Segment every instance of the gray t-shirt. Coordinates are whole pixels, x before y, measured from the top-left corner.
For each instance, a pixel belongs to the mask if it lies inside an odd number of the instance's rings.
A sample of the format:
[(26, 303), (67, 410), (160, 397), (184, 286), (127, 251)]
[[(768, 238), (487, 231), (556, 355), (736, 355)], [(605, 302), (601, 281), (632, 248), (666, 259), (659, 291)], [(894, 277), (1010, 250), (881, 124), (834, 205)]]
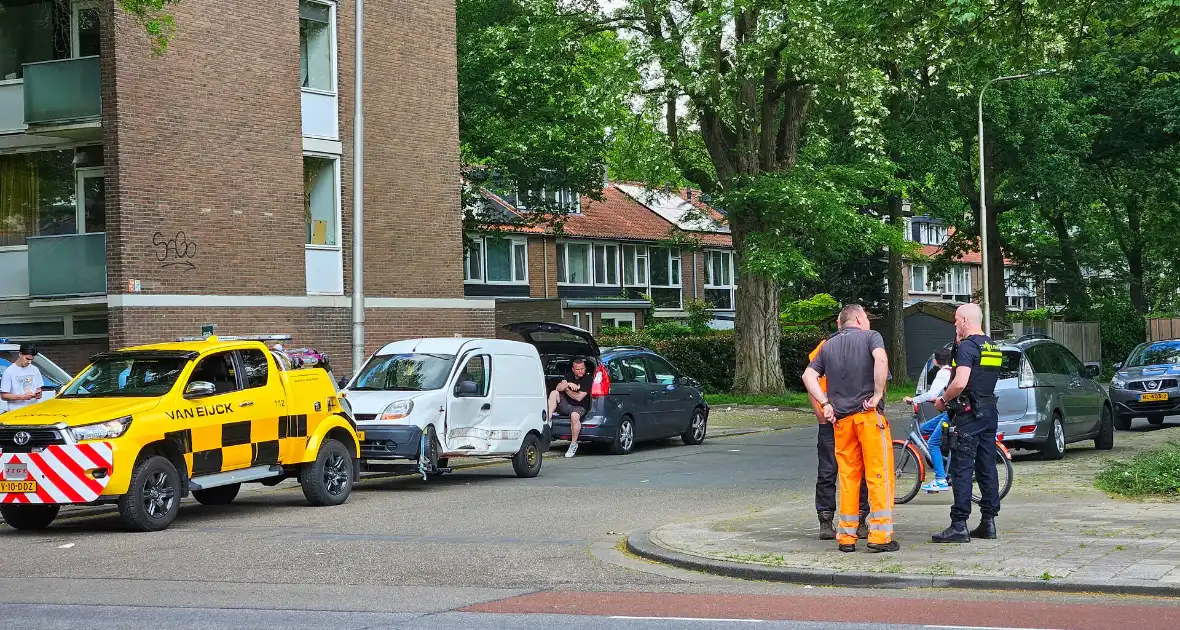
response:
[[(38, 368), (31, 364), (22, 368), (14, 363), (6, 368), (0, 380), (0, 392), (11, 394), (21, 394), (39, 391), (44, 383), (42, 376)], [(35, 398), (27, 401), (6, 401), (11, 411), (39, 402), (40, 399)]]
[[(877, 332), (850, 328), (841, 331), (826, 342), (809, 366), (822, 376), (826, 376), (827, 393), (838, 419), (864, 411), (863, 402), (873, 396), (875, 391), (873, 350), (884, 347), (882, 336)], [(883, 409), (884, 399), (879, 408)]]

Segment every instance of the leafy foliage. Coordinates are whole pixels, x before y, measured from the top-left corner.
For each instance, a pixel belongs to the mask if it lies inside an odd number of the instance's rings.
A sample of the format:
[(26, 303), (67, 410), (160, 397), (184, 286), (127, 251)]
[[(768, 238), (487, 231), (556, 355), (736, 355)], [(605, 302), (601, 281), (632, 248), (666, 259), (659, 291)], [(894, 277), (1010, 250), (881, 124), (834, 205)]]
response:
[(128, 14), (134, 17), (141, 25), (152, 42), (154, 54), (161, 55), (165, 53), (170, 40), (176, 29), (175, 19), (171, 12), (172, 5), (178, 4), (181, 0), (116, 0), (117, 4)]
[(793, 301), (784, 307), (779, 317), (784, 324), (807, 324), (820, 322), (836, 314), (840, 308), (840, 304), (829, 294), (821, 293), (806, 299)]

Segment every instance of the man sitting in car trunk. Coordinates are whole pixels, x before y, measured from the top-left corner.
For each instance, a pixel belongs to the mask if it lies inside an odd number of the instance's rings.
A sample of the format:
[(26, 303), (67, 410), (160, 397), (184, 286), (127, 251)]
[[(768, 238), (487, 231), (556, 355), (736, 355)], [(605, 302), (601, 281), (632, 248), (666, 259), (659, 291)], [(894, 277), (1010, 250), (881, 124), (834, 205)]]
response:
[(575, 456), (578, 448), (578, 440), (580, 432), (580, 421), (589, 410), (590, 406), (590, 394), (593, 383), (593, 376), (588, 372), (585, 360), (581, 359), (576, 359), (572, 362), (571, 371), (556, 387), (549, 397), (548, 403), (550, 417), (555, 412), (570, 416), (571, 442), (565, 455), (567, 458)]

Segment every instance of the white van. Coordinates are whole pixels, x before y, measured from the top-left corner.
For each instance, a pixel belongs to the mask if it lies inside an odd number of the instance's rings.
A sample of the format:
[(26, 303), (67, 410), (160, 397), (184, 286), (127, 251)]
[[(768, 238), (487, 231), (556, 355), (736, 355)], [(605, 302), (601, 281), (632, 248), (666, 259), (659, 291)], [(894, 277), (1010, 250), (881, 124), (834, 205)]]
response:
[(552, 434), (548, 422), (545, 378), (537, 348), (527, 343), (493, 339), (449, 338), (423, 338), (390, 343), (373, 355), (345, 386), (342, 394), (349, 403), (359, 431), (365, 432), (361, 447), (362, 470), (405, 470), (410, 463), (424, 478), (449, 472), (449, 457), (511, 458), (517, 476), (529, 478), (538, 474)]

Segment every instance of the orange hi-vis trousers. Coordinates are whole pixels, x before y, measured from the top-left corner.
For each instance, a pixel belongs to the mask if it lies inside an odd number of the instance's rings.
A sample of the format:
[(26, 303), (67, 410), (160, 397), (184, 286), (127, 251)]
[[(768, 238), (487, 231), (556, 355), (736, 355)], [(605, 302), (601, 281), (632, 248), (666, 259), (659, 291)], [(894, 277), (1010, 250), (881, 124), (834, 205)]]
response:
[(859, 522), (859, 498), (862, 475), (868, 486), (870, 509), (867, 519), (870, 543), (885, 544), (892, 540), (895, 485), (892, 438), (886, 417), (875, 410), (869, 410), (839, 419), (834, 426), (836, 456), (838, 464), (840, 488), (837, 539), (840, 544), (855, 544), (857, 540), (857, 529)]

